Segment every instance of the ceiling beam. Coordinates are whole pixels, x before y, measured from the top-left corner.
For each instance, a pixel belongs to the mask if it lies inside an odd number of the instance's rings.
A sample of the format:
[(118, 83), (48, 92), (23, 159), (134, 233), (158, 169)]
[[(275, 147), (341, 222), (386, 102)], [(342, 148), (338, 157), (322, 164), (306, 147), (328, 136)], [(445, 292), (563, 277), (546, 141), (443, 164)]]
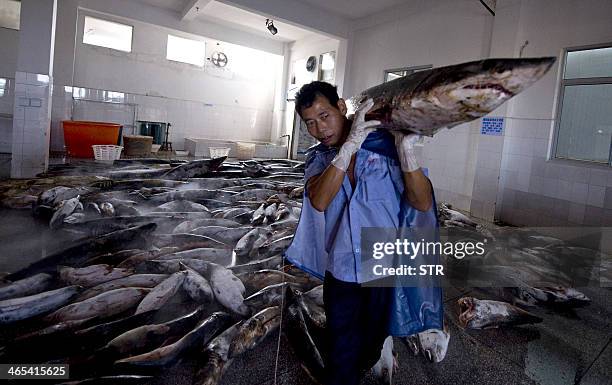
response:
[(191, 21), (196, 17), (198, 13), (203, 13), (204, 9), (212, 0), (187, 0), (187, 2), (181, 13), (181, 21)]
[(349, 31), (349, 20), (341, 16), (305, 3), (298, 0), (216, 0), (222, 3), (240, 8), (260, 15), (264, 18), (268, 18), (285, 22), (316, 33), (323, 34), (335, 38), (347, 38)]

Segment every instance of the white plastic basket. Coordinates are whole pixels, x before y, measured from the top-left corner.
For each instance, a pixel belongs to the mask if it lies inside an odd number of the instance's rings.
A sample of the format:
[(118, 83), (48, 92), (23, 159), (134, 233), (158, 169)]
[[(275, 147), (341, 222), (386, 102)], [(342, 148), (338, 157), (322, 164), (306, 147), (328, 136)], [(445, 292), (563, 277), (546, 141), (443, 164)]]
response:
[(123, 148), (123, 146), (111, 145), (92, 145), (94, 153), (95, 160), (100, 162), (107, 163), (113, 163), (114, 160), (119, 159)]
[(229, 147), (209, 147), (210, 155), (211, 159), (227, 156), (229, 155), (230, 149)]

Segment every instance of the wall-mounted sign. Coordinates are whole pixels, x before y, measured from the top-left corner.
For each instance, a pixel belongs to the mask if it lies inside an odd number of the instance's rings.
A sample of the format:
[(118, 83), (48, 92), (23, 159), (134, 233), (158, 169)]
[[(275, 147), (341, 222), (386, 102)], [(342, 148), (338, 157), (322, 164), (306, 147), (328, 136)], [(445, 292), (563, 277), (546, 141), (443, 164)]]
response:
[(482, 118), (480, 134), (485, 135), (490, 135), (499, 136), (503, 135), (505, 120), (503, 117), (486, 117)]

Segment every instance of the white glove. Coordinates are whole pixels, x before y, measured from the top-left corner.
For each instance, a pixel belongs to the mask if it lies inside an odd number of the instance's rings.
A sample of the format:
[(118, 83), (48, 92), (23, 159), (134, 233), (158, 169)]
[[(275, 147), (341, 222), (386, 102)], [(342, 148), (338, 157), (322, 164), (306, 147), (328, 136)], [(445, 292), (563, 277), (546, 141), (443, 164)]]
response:
[(404, 172), (411, 172), (415, 171), (420, 168), (414, 150), (415, 143), (420, 139), (420, 135), (416, 134), (405, 134), (399, 131), (391, 131), (395, 138), (395, 143), (397, 150), (401, 166), (401, 170)]
[(331, 164), (337, 168), (345, 172), (348, 168), (352, 155), (357, 152), (368, 135), (376, 129), (374, 127), (382, 124), (377, 120), (365, 121), (365, 114), (371, 109), (374, 104), (373, 99), (369, 99), (361, 104), (355, 113), (353, 123), (350, 131), (345, 141), (332, 161)]

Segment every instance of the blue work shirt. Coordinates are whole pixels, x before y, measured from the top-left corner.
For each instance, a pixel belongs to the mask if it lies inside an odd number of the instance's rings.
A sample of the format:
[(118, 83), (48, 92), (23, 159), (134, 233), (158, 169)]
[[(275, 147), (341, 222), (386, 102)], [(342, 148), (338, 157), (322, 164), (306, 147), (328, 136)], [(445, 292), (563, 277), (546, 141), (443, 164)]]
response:
[[(346, 174), (341, 188), (325, 211), (321, 212), (312, 207), (305, 188), (300, 220), (292, 242), (285, 253), (286, 259), (297, 267), (321, 279), (327, 269), (338, 279), (349, 282), (364, 282), (361, 270), (361, 227), (399, 228), (404, 227), (438, 227), (435, 200), (430, 211), (421, 212), (413, 208), (403, 197), (404, 187), (403, 176), (397, 156), (393, 136), (385, 130), (376, 130), (368, 136), (356, 154), (354, 171), (355, 185), (353, 189)], [(442, 293), (440, 288), (429, 285), (420, 286), (395, 288), (389, 334), (397, 336), (408, 336), (427, 329), (443, 329)], [(324, 171), (336, 154), (336, 149), (319, 144), (309, 150), (306, 161), (305, 180)]]
[[(398, 161), (394, 157), (375, 152), (368, 146), (372, 141), (384, 139), (386, 131), (372, 133), (367, 142), (356, 154), (354, 173), (356, 183), (354, 192), (347, 174), (345, 174), (341, 188), (324, 212), (325, 224), (325, 250), (328, 255), (326, 270), (332, 273), (335, 278), (347, 282), (364, 282), (361, 271), (361, 227), (399, 228), (400, 203), (404, 189), (403, 176)], [(337, 153), (337, 149), (319, 145), (309, 151), (305, 167), (305, 183), (311, 177), (322, 173), (329, 165)]]

